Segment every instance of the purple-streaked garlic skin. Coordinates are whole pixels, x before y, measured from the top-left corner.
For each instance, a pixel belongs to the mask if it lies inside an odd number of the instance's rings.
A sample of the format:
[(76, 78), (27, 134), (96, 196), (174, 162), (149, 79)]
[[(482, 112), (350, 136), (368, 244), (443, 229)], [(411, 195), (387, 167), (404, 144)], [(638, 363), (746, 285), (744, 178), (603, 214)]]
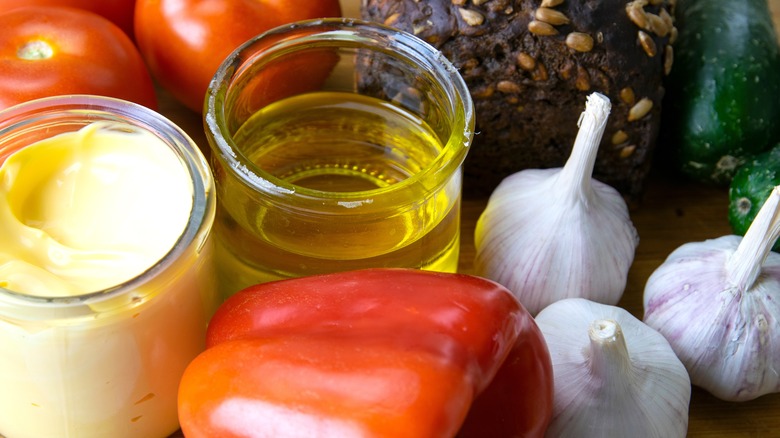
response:
[[(615, 189), (596, 180), (591, 181), (589, 195), (584, 198), (571, 198), (556, 186), (560, 169), (528, 169), (509, 176), (494, 190), (487, 207), (481, 217), (477, 237), (480, 241), (475, 266), (476, 272), (502, 284), (513, 292), (532, 315), (559, 299), (580, 297), (606, 304), (617, 304), (625, 289), (628, 271), (633, 261), (639, 237), (630, 219), (627, 206)], [(511, 216), (498, 211), (513, 208)]]
[[(546, 340), (553, 364), (555, 388), (553, 418), (546, 433), (548, 437), (631, 436), (665, 438), (684, 437), (687, 432), (691, 387), (687, 371), (663, 336), (622, 308), (598, 303), (580, 298), (558, 300), (541, 311), (536, 317), (536, 321)], [(594, 339), (589, 331), (595, 322), (614, 321), (621, 332), (620, 342), (613, 342), (608, 339)]]
[(616, 304), (624, 292), (628, 271), (633, 261), (639, 237), (631, 221), (625, 200), (614, 188), (592, 178), (593, 168), (611, 107), (610, 99), (595, 91), (589, 95), (579, 121), (580, 128), (569, 158), (563, 167), (551, 169), (525, 169), (505, 178), (492, 193), (475, 229), (475, 273), (500, 283), (512, 291), (521, 303), (534, 315), (553, 302), (570, 297), (580, 297), (606, 304)]
[(644, 322), (664, 335), (689, 372), (693, 384), (706, 390), (718, 398), (729, 401), (747, 401), (769, 393), (780, 392), (780, 375), (775, 371), (780, 369), (780, 315), (780, 254), (770, 253), (763, 264), (760, 276), (748, 290), (741, 291), (729, 282), (726, 268), (728, 260), (737, 248), (743, 237), (730, 235), (714, 239), (686, 244), (673, 251), (664, 262), (649, 278), (644, 293)]

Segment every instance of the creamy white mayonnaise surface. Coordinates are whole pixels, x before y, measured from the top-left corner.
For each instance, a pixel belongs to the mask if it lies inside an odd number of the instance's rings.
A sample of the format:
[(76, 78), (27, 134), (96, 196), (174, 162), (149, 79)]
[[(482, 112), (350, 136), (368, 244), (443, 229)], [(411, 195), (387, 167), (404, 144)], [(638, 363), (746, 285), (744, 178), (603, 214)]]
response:
[[(94, 122), (74, 132), (60, 134), (27, 146), (9, 156), (0, 167), (0, 288), (31, 297), (74, 297), (80, 304), (42, 305), (40, 310), (10, 293), (0, 293), (0, 435), (10, 438), (83, 437), (164, 437), (178, 429), (176, 402), (178, 382), (187, 364), (203, 349), (207, 321), (216, 306), (214, 278), (210, 262), (210, 240), (204, 237), (152, 274), (146, 272), (171, 250), (183, 234), (193, 211), (193, 180), (180, 156), (154, 134), (140, 128), (113, 122)], [(141, 275), (150, 277), (124, 293), (81, 300), (87, 295), (120, 285)]]
[(174, 152), (150, 132), (107, 123), (94, 123), (77, 131), (58, 135), (21, 149), (7, 158), (0, 168), (0, 287), (27, 294), (41, 296), (69, 296), (98, 291), (120, 284), (137, 276), (164, 256), (173, 246), (185, 228), (192, 208), (192, 185), (184, 167)]

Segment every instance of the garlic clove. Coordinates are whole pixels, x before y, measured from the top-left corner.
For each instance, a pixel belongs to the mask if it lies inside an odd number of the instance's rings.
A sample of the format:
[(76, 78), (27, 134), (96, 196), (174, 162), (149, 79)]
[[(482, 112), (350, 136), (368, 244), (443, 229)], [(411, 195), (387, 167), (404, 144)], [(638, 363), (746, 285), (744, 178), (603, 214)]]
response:
[(537, 314), (536, 321), (547, 342), (553, 364), (554, 384), (554, 407), (553, 418), (546, 435), (550, 437), (604, 437), (631, 436), (669, 438), (686, 436), (691, 389), (688, 373), (663, 336), (623, 309), (579, 298), (559, 300)]
[(527, 169), (509, 176), (495, 189), (477, 223), (475, 234), (475, 274), (497, 281), (512, 291), (531, 313), (535, 314), (551, 303), (564, 298), (581, 297), (608, 304), (616, 304), (622, 295), (638, 241), (638, 235), (631, 221), (626, 203), (615, 189), (591, 177), (598, 146), (602, 137), (610, 106), (607, 98), (595, 92), (589, 98), (580, 121), (580, 131), (569, 159), (563, 168), (549, 169)]

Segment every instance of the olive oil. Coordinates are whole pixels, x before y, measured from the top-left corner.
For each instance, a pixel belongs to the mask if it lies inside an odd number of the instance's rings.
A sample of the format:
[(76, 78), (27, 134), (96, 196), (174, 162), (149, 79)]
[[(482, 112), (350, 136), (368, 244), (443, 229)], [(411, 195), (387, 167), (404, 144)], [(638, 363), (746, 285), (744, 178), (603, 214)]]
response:
[(221, 185), (216, 227), (217, 257), (225, 293), (230, 294), (251, 284), (282, 278), (370, 267), (411, 267), (441, 271), (456, 271), (459, 251), (460, 172), (446, 180), (435, 170), (446, 151), (435, 129), (419, 117), (395, 105), (370, 97), (350, 93), (316, 92), (279, 101), (252, 115), (234, 134), (234, 141), (251, 166), (248, 170), (263, 178), (258, 184), (273, 186), (263, 198), (237, 183)]

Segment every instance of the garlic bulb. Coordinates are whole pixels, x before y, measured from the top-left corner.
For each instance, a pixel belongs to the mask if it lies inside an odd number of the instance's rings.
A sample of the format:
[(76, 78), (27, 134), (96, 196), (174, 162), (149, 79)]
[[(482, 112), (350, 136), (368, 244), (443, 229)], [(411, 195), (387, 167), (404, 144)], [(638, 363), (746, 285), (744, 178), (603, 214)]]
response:
[(554, 412), (546, 437), (654, 437), (665, 438), (684, 437), (687, 432), (691, 387), (687, 372), (664, 337), (622, 308), (602, 304), (579, 298), (570, 298), (553, 303), (537, 314), (536, 321), (548, 345), (553, 365), (554, 385)]
[(693, 384), (703, 388), (724, 401), (746, 401), (768, 393), (780, 392), (780, 293), (780, 254), (769, 251), (780, 234), (780, 189), (775, 187), (743, 237), (731, 235), (709, 240), (684, 244), (671, 253), (649, 278), (644, 291), (644, 321), (666, 336), (678, 356), (686, 366)]
[(478, 221), (475, 233), (476, 258), (475, 263), (476, 274), (497, 281), (512, 291), (523, 305), (534, 315), (554, 301), (570, 297), (580, 297), (607, 304), (616, 304), (622, 296), (638, 242), (638, 235), (630, 219), (625, 201), (615, 189), (592, 178), (598, 147), (604, 132), (611, 105), (607, 97), (594, 92), (589, 96), (579, 122), (580, 129), (570, 156), (563, 168), (522, 170), (504, 179), (494, 191)]

